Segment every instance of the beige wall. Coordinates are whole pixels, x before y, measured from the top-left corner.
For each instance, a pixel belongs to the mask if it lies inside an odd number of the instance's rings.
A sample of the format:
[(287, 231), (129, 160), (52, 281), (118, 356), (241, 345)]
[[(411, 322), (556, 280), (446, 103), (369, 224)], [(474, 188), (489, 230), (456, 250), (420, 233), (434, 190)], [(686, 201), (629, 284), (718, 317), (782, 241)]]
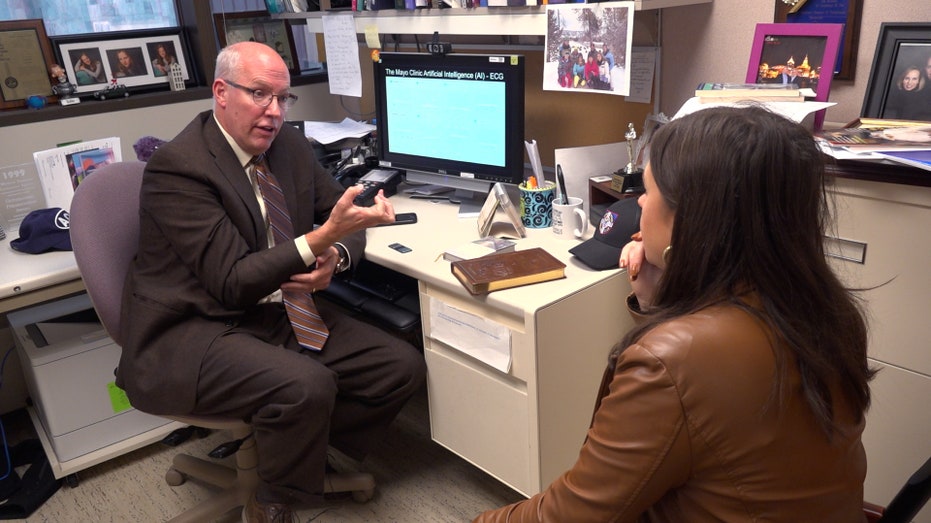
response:
[[(695, 86), (702, 82), (741, 82), (745, 79), (756, 23), (773, 23), (774, 2), (781, 0), (752, 1), (742, 0), (712, 0), (712, 3), (668, 9), (662, 11), (662, 61), (661, 110), (670, 116), (694, 93)], [(855, 73), (853, 81), (833, 80), (829, 100), (838, 104), (826, 111), (826, 122), (846, 123), (859, 117), (868, 80), (881, 22), (931, 22), (931, 0), (896, 0), (878, 1), (864, 0)]]

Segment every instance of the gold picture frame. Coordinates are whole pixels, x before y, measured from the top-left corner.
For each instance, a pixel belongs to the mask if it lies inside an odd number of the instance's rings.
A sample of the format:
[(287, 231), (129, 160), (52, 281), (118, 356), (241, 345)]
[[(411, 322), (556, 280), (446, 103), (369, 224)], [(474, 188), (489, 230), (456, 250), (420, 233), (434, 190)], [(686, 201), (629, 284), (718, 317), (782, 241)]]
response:
[(54, 62), (54, 55), (41, 18), (0, 22), (0, 78), (0, 109), (20, 108), (26, 106), (26, 100), (29, 96), (38, 95), (45, 96), (49, 102), (57, 101), (57, 96), (53, 96), (50, 69)]

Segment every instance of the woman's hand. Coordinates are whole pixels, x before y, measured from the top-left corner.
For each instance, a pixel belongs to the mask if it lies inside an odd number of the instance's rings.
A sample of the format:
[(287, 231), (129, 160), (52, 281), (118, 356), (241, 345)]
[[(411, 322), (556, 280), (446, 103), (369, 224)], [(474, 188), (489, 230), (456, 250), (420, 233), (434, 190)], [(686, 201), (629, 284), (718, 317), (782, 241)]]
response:
[(623, 247), (619, 260), (619, 267), (627, 270), (632, 289), (638, 300), (641, 311), (646, 311), (651, 307), (656, 288), (662, 275), (662, 270), (646, 261), (642, 239), (639, 232), (633, 235), (632, 240)]

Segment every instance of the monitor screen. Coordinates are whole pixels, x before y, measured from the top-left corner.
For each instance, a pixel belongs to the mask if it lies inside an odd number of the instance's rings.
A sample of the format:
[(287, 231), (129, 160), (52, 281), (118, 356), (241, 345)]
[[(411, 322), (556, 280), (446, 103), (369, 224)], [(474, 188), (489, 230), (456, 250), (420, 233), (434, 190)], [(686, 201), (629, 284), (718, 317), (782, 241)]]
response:
[[(524, 172), (524, 56), (516, 55), (387, 53), (383, 52), (374, 67), (377, 142), (379, 163), (383, 166), (408, 170), (408, 179), (486, 192), (490, 182), (521, 183)], [(480, 185), (461, 185), (462, 181), (478, 181)], [(417, 174), (427, 174), (433, 177), (417, 178)]]

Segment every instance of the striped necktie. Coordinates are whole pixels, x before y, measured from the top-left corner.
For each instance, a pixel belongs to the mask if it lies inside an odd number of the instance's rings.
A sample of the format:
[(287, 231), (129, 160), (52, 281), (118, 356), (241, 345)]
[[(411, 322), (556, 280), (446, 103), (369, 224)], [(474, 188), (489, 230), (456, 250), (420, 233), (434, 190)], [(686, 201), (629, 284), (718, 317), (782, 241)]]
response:
[[(329, 332), (314, 303), (312, 295), (308, 293), (282, 290), (283, 301), (297, 340), (302, 347), (317, 351), (321, 350), (327, 339)], [(283, 192), (275, 177), (270, 171), (263, 154), (253, 160), (255, 177), (264, 200), (268, 222), (271, 228), (275, 244), (293, 241), (294, 236), (292, 223), (286, 205)]]

